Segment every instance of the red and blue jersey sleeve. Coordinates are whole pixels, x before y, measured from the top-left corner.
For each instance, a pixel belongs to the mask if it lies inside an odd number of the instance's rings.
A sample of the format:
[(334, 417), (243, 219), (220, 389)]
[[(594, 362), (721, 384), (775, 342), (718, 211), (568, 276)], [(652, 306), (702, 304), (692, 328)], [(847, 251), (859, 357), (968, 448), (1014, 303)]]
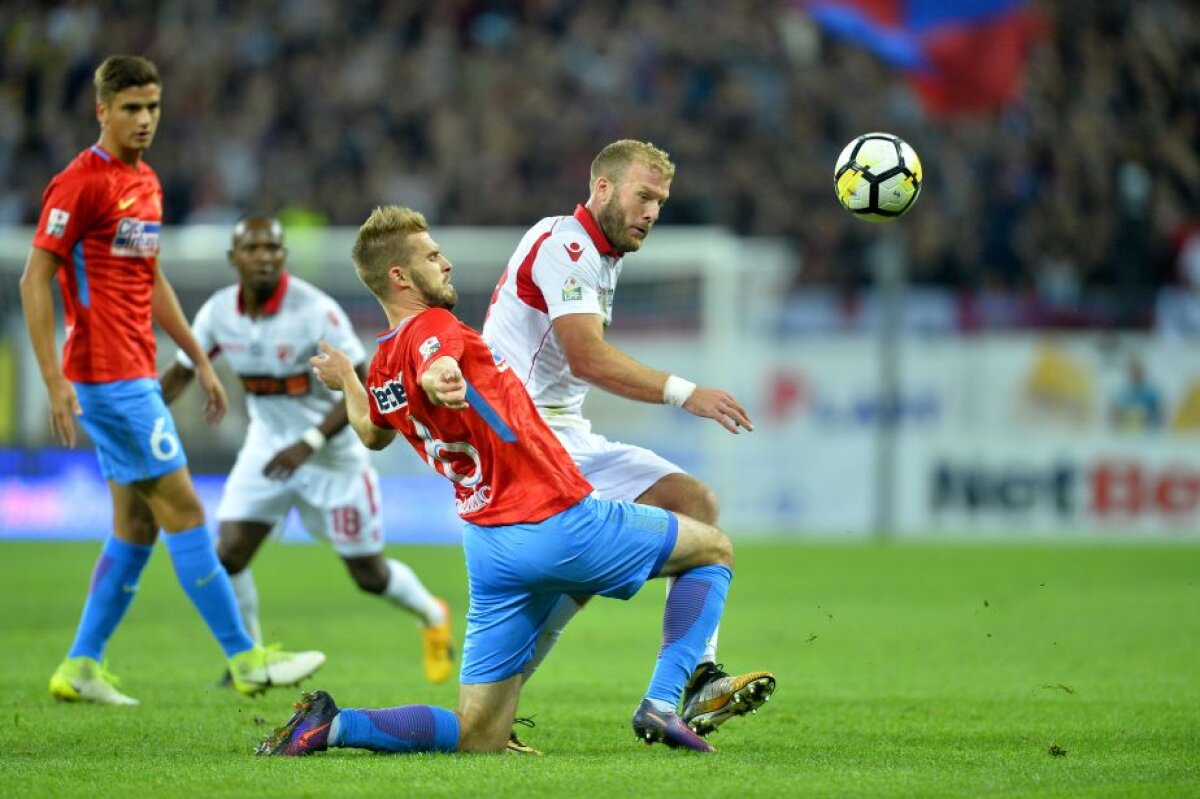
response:
[(77, 170), (68, 170), (55, 177), (47, 188), (43, 196), (42, 210), (33, 242), (33, 246), (49, 251), (65, 261), (70, 255), (72, 250), (90, 227), (99, 199), (104, 193), (103, 188), (93, 175)]

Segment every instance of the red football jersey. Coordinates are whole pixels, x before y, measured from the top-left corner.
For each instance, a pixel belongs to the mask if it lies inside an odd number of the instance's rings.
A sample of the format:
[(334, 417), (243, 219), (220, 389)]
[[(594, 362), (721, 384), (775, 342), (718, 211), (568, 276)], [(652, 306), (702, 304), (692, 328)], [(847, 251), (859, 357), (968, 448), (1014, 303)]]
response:
[(51, 181), (44, 194), (43, 207), (33, 245), (58, 255), (64, 261), (57, 275), (64, 300), (67, 336), (63, 356), (64, 375), (74, 382), (96, 383), (156, 376), (155, 341), (152, 325), (152, 296), (162, 214), (162, 190), (155, 172), (142, 161), (134, 168), (95, 145), (79, 155)]
[[(371, 363), (367, 381), (371, 420), (377, 427), (399, 431), (430, 466), (455, 484), (457, 511), (462, 518), (480, 526), (539, 522), (582, 501), (593, 489), (539, 415), (524, 387), (505, 362), (494, 354), (479, 334), (444, 309), (431, 309), (409, 318), (377, 339), (380, 345)], [(431, 403), (420, 385), (420, 376), (433, 360), (448, 355), (458, 362), (468, 386), (468, 410), (458, 411)]]

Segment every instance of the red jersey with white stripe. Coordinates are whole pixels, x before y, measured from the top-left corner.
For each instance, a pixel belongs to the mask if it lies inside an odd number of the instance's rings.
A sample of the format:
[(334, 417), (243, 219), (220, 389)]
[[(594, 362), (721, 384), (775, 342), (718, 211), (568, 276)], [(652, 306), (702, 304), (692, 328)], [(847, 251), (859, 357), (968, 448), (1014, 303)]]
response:
[(143, 161), (132, 167), (96, 145), (82, 152), (51, 181), (44, 194), (42, 211), (33, 245), (57, 255), (63, 261), (57, 275), (64, 300), (67, 336), (63, 356), (64, 376), (75, 382), (98, 383), (156, 376), (155, 341), (152, 325), (152, 297), (162, 217), (162, 190), (155, 172)]
[(485, 341), (508, 361), (528, 391), (542, 416), (552, 425), (586, 426), (580, 411), (590, 384), (572, 375), (566, 356), (553, 332), (552, 323), (557, 317), (573, 314), (599, 314), (606, 328), (612, 321), (612, 303), (624, 256), (611, 245), (588, 210), (580, 204), (572, 215), (543, 218), (527, 232), (513, 254), (495, 289), (482, 332)]
[[(407, 319), (377, 339), (380, 345), (372, 361), (367, 379), (371, 422), (379, 428), (398, 430), (430, 466), (454, 483), (458, 515), (470, 523), (489, 526), (539, 522), (576, 504), (593, 491), (553, 433), (541, 420), (526, 390), (503, 359), (493, 353), (480, 335), (444, 309), (430, 309)], [(445, 355), (457, 360), (467, 385), (468, 410), (457, 411), (431, 403), (420, 385), (420, 378), (431, 362)]]

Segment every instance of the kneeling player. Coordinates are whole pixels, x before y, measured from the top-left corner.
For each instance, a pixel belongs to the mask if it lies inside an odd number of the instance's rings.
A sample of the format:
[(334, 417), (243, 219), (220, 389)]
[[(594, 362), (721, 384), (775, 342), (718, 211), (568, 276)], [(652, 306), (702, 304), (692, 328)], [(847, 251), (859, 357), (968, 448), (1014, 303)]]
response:
[(418, 704), (382, 710), (340, 710), (328, 693), (306, 694), (292, 718), (258, 748), (262, 754), (301, 755), (338, 745), (396, 752), (441, 751), (499, 752), (505, 750), (526, 667), (552, 607), (567, 593), (629, 599), (649, 577), (679, 575), (664, 610), (664, 638), (648, 690), (631, 720), (636, 735), (647, 742), (708, 752), (713, 747), (687, 727), (675, 711), (692, 668), (720, 619), (732, 573), (732, 545), (717, 528), (658, 508), (591, 498), (592, 489), (539, 415), (521, 382), (478, 334), (449, 314), (458, 296), (450, 281), (451, 269), (419, 213), (395, 206), (377, 209), (359, 231), (353, 255), (359, 276), (383, 306), (393, 328), (381, 335), (365, 389), (346, 355), (324, 343), (313, 363), (318, 376), (330, 389), (343, 391), (351, 424), (367, 446), (381, 450), (400, 432), (431, 467), (453, 482), (462, 519), (471, 602), (460, 679), (458, 712)]

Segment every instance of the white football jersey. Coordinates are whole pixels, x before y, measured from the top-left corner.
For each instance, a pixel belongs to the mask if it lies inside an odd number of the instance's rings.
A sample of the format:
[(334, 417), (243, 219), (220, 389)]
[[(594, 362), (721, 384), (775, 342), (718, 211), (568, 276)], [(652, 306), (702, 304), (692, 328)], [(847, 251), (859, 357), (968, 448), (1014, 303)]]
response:
[[(240, 378), (246, 394), (250, 421), (245, 446), (277, 451), (298, 441), (304, 430), (321, 422), (341, 396), (328, 390), (313, 374), (309, 358), (318, 353), (318, 342), (322, 339), (346, 353), (353, 364), (365, 362), (366, 354), (344, 311), (331, 297), (304, 280), (284, 274), (277, 289), (259, 317), (253, 320), (243, 312), (239, 284), (220, 289), (199, 309), (192, 327), (198, 343), (213, 357), (220, 353)], [(359, 467), (367, 460), (366, 450), (349, 425), (310, 458), (307, 462), (337, 468)], [(176, 356), (179, 363), (191, 370), (195, 366), (181, 350)]]
[(572, 215), (543, 218), (524, 235), (495, 289), (481, 335), (497, 354), (505, 358), (525, 385), (540, 413), (551, 426), (589, 426), (582, 416), (582, 405), (590, 384), (574, 376), (552, 328), (552, 320), (569, 314), (599, 314), (605, 327), (611, 323), (616, 284), (621, 270), (623, 254), (613, 248), (588, 210), (580, 204)]

